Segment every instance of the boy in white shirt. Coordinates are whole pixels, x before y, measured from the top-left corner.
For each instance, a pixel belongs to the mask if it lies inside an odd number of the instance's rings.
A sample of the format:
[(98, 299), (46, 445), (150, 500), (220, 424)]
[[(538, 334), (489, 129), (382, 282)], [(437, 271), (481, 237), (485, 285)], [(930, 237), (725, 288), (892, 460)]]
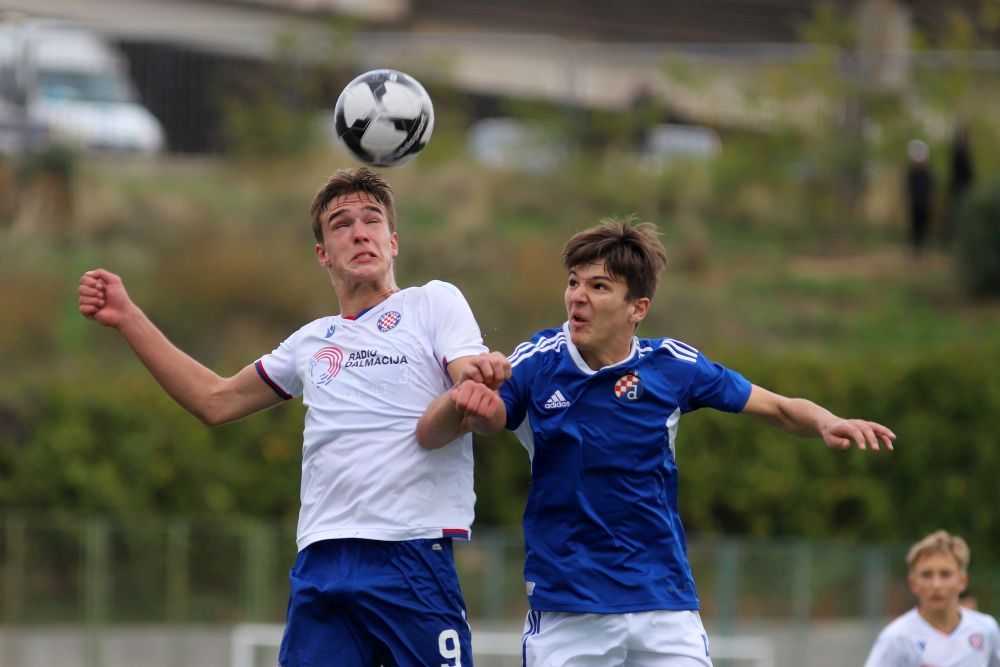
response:
[(426, 406), (460, 377), (473, 376), (495, 388), (509, 376), (510, 365), (501, 353), (488, 354), (469, 305), (457, 287), (440, 281), (401, 289), (395, 281), (394, 262), (399, 250), (393, 193), (384, 178), (365, 168), (338, 171), (319, 189), (310, 209), (317, 261), (329, 275), (341, 311), (301, 326), (276, 348), (230, 377), (221, 377), (173, 345), (129, 296), (120, 277), (102, 268), (84, 273), (78, 289), (81, 315), (119, 331), (156, 380), (182, 406), (210, 426), (233, 421), (301, 396), (306, 408), (296, 562), (290, 574), (291, 593), (279, 661), (280, 667), (373, 667), (472, 667), (471, 633), (453, 560), (452, 539), (468, 539), (474, 502), (471, 434), (462, 434), (434, 453), (418, 447), (416, 427)]
[(894, 620), (880, 633), (864, 667), (1000, 667), (1000, 629), (992, 616), (964, 607), (960, 602), (960, 596), (968, 584), (969, 548), (963, 539), (941, 530), (929, 535), (911, 547), (907, 557), (909, 586), (917, 599), (917, 607)]

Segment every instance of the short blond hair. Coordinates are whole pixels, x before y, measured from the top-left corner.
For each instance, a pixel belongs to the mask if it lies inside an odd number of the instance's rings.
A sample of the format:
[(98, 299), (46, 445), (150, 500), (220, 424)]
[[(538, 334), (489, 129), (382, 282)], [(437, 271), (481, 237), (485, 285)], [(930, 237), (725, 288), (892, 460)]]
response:
[(960, 537), (950, 534), (944, 530), (938, 530), (922, 539), (911, 547), (906, 558), (907, 565), (912, 570), (919, 560), (927, 556), (938, 553), (951, 554), (955, 559), (961, 571), (967, 570), (970, 560), (970, 552), (967, 543)]

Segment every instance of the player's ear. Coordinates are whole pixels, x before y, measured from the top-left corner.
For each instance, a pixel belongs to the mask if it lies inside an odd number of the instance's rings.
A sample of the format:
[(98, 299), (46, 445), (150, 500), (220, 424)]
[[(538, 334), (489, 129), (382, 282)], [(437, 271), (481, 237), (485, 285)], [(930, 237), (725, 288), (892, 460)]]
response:
[(392, 232), (390, 240), (391, 255), (394, 259), (398, 255), (399, 249), (398, 239), (398, 235), (396, 232)]
[(330, 266), (330, 261), (329, 257), (326, 252), (323, 244), (317, 243), (315, 247), (316, 252), (318, 261), (320, 265), (329, 268)]
[(650, 304), (650, 299), (646, 297), (640, 297), (633, 300), (630, 305), (629, 320), (632, 324), (637, 325), (643, 320), (648, 312)]

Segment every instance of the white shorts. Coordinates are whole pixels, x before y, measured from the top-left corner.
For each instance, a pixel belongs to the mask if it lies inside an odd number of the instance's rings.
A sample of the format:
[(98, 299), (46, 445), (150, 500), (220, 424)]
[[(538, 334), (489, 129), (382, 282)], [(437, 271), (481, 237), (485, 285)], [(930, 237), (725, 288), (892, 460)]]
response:
[(656, 611), (610, 614), (546, 612), (529, 611), (526, 619), (523, 643), (523, 667), (712, 667), (707, 635), (698, 611)]

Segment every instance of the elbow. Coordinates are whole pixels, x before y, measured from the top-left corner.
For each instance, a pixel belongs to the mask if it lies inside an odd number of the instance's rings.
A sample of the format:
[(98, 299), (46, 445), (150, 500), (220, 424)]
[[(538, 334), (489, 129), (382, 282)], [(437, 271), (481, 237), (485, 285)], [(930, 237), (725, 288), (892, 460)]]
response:
[(448, 442), (443, 442), (438, 438), (434, 438), (430, 428), (422, 420), (418, 422), (416, 429), (416, 442), (423, 448), (429, 450), (434, 450), (442, 447)]
[(206, 401), (201, 404), (190, 406), (189, 411), (200, 421), (207, 426), (214, 427), (230, 422), (234, 419), (233, 415), (228, 412), (223, 404), (212, 401)]
[(205, 425), (211, 427), (215, 427), (227, 423), (228, 419), (225, 419), (222, 415), (207, 411), (197, 411), (193, 413), (195, 417)]

